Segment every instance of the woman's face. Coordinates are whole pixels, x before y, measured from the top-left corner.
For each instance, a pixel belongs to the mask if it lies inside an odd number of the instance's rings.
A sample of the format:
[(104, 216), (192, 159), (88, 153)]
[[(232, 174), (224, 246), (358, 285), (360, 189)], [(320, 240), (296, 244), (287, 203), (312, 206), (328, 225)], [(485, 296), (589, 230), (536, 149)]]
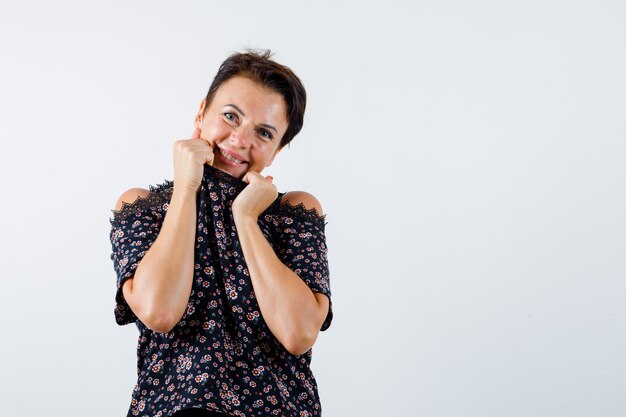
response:
[(202, 101), (194, 123), (201, 131), (200, 137), (211, 143), (214, 148), (214, 167), (240, 179), (249, 171), (261, 172), (265, 167), (270, 165), (278, 152), (280, 142), (288, 126), (286, 105), (281, 95), (245, 77), (237, 76), (226, 81), (220, 86), (206, 112), (204, 112), (205, 100)]

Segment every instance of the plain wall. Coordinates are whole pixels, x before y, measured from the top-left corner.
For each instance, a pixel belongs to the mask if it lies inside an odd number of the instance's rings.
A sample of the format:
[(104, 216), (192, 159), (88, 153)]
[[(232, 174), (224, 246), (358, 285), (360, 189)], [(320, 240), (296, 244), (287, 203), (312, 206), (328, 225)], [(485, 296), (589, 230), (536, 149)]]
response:
[(2, 141), (0, 167), (5, 193), (2, 202), (0, 311), (2, 315), (0, 415), (123, 416), (127, 412), (136, 375), (136, 327), (117, 327), (113, 316), (115, 281), (108, 240), (110, 211), (123, 190), (158, 184), (173, 177), (172, 143), (190, 137), (194, 115), (220, 63), (232, 52), (248, 47), (272, 48), (278, 61), (290, 66), (303, 80), (309, 97), (304, 129), (269, 169), (281, 191), (306, 190), (319, 197), (326, 215), (335, 321), (314, 345), (313, 363), (325, 417), (423, 416), (428, 417), (626, 416), (626, 292), (624, 254), (626, 247), (626, 121), (626, 7), (623, 1), (441, 1), (419, 2), (328, 2), (3, 1), (0, 5), (0, 137)]

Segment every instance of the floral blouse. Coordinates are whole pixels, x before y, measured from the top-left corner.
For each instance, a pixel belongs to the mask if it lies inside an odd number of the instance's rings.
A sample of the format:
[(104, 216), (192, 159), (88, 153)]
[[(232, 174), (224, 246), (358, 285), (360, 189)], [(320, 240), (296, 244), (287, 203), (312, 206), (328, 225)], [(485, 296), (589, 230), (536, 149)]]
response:
[[(128, 416), (169, 416), (183, 408), (201, 408), (235, 416), (270, 416), (303, 417), (322, 416), (316, 381), (310, 367), (312, 350), (300, 355), (290, 354), (273, 335), (261, 315), (237, 235), (231, 208), (232, 201), (248, 184), (206, 164), (197, 200), (197, 221), (193, 286), (185, 313), (178, 324), (169, 333), (158, 333), (146, 327), (131, 310), (123, 297), (122, 286), (125, 280), (132, 277), (139, 263), (158, 235), (172, 197), (173, 181), (150, 187), (150, 194), (146, 198), (138, 197), (132, 204), (124, 203), (119, 211), (113, 211), (110, 236), (112, 247), (111, 257), (117, 277), (115, 318), (119, 326), (135, 322), (139, 330), (137, 349), (137, 382), (133, 390)], [(275, 202), (259, 216), (258, 224), (280, 260), (300, 277), (314, 291), (331, 296), (325, 237), (325, 216), (319, 216), (316, 210), (281, 202), (281, 192)], [(321, 330), (326, 330), (332, 321), (332, 302)]]

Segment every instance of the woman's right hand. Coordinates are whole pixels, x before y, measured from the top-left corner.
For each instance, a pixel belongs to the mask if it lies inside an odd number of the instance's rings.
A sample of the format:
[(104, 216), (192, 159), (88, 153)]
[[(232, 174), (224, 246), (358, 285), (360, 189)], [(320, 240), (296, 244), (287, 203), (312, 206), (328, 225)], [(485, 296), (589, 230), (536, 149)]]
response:
[(209, 141), (200, 138), (201, 130), (197, 127), (192, 134), (191, 139), (178, 140), (174, 142), (173, 148), (174, 160), (174, 187), (176, 190), (189, 191), (196, 193), (200, 187), (205, 164), (213, 165), (214, 156), (213, 147)]

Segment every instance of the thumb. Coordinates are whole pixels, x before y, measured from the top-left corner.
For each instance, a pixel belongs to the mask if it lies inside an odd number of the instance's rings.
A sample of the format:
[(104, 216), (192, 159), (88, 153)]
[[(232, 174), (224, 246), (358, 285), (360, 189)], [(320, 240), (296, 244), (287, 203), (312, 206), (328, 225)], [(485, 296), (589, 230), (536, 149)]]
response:
[(191, 136), (192, 139), (200, 139), (201, 131), (201, 129), (199, 128), (195, 128)]
[(266, 179), (271, 183), (273, 183), (273, 176), (269, 175), (265, 177), (267, 178)]
[(251, 171), (248, 171), (242, 178), (241, 180), (246, 183), (249, 184), (251, 183), (251, 180), (252, 176)]

